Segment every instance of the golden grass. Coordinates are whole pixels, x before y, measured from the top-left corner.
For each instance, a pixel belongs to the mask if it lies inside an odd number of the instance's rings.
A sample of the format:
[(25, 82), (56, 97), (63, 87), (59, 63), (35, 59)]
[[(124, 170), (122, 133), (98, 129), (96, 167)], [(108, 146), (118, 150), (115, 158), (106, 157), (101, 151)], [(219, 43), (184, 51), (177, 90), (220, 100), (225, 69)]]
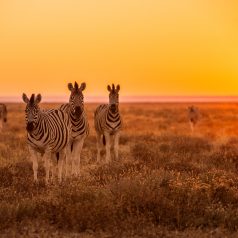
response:
[[(82, 174), (80, 178), (73, 178), (60, 185), (54, 185), (46, 186), (44, 182), (44, 171), (42, 163), (39, 170), (40, 184), (33, 184), (33, 174), (26, 147), (26, 140), (24, 108), (24, 104), (8, 104), (9, 118), (7, 127), (0, 137), (0, 233), (2, 237), (50, 237), (125, 237), (210, 237), (237, 236), (238, 226), (238, 153), (237, 149), (238, 143), (238, 104), (198, 104), (203, 117), (195, 130), (195, 134), (191, 135), (187, 117), (187, 104), (121, 104), (121, 111), (124, 121), (124, 129), (121, 136), (120, 159), (107, 165), (95, 163), (96, 155), (96, 145), (95, 132), (93, 126), (93, 112), (97, 105), (89, 104), (85, 106), (91, 127), (90, 135), (86, 141), (82, 155)], [(41, 108), (56, 108), (58, 104), (43, 104)]]

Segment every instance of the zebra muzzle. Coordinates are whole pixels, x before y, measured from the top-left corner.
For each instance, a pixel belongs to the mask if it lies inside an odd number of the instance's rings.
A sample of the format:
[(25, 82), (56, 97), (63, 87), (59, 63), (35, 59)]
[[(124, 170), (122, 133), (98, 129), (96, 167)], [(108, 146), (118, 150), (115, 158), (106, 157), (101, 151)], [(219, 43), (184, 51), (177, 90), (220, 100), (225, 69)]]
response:
[(116, 104), (112, 104), (110, 107), (110, 108), (112, 112), (116, 112), (117, 108)]
[(76, 107), (75, 110), (75, 115), (78, 117), (81, 115), (82, 111), (81, 107)]
[(28, 132), (32, 132), (34, 128), (34, 123), (32, 122), (28, 122), (30, 123), (27, 123), (26, 129)]

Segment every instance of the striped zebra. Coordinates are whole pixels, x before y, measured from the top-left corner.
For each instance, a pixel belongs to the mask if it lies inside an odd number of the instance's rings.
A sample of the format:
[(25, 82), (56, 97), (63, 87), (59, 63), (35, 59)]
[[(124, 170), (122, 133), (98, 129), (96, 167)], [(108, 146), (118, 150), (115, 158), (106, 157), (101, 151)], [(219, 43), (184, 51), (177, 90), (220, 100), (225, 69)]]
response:
[(7, 109), (6, 105), (1, 103), (0, 106), (0, 133), (3, 129), (4, 125), (7, 121)]
[(84, 141), (89, 134), (89, 126), (86, 114), (84, 108), (84, 97), (82, 92), (84, 91), (86, 87), (86, 83), (82, 83), (80, 87), (79, 86), (77, 82), (75, 82), (74, 87), (72, 83), (69, 83), (68, 86), (69, 91), (71, 92), (69, 100), (69, 103), (61, 105), (60, 109), (67, 113), (69, 116), (72, 125), (71, 138), (71, 173), (74, 175), (79, 175), (80, 173), (80, 158), (84, 142)]
[(111, 147), (111, 143), (112, 141), (115, 157), (117, 160), (118, 158), (119, 141), (120, 131), (122, 127), (122, 121), (121, 116), (119, 110), (119, 97), (120, 85), (116, 85), (116, 89), (114, 84), (112, 84), (112, 88), (109, 84), (107, 88), (109, 92), (109, 104), (103, 104), (97, 107), (96, 112), (95, 110), (94, 121), (95, 128), (97, 135), (97, 160), (99, 163), (100, 159), (100, 155), (102, 143), (107, 146), (106, 147), (106, 162), (108, 163), (111, 159), (110, 151)]
[(188, 117), (192, 133), (194, 132), (194, 129), (197, 124), (199, 120), (199, 116), (200, 117), (198, 108), (194, 107), (195, 106), (191, 106), (189, 107), (188, 108)]
[[(22, 98), (26, 105), (25, 113), (26, 119), (27, 141), (28, 146), (31, 157), (33, 163), (34, 181), (38, 180), (37, 176), (38, 168), (38, 157), (40, 154), (44, 156), (43, 157), (45, 163), (46, 175), (46, 184), (49, 180), (50, 167), (53, 161), (51, 160), (56, 160), (56, 156), (58, 159), (58, 178), (61, 183), (62, 179), (62, 172), (63, 164), (64, 160), (67, 160), (67, 149), (69, 144), (70, 136), (70, 121), (67, 114), (60, 110), (53, 110), (43, 111), (39, 108), (39, 104), (41, 101), (41, 96), (39, 93), (36, 97), (33, 93), (29, 99), (23, 92)], [(52, 178), (53, 180), (53, 173)]]

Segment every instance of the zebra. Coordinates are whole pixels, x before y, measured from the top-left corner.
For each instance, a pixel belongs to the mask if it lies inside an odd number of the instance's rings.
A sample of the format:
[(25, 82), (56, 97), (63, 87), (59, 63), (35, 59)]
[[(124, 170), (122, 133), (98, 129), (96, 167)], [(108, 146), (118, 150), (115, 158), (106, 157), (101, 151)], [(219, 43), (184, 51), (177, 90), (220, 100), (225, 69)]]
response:
[(60, 106), (61, 111), (62, 110), (69, 115), (70, 120), (72, 125), (71, 132), (71, 162), (70, 160), (71, 166), (71, 174), (74, 175), (78, 176), (80, 173), (80, 158), (83, 146), (85, 140), (89, 134), (89, 125), (87, 117), (84, 108), (84, 97), (82, 92), (86, 89), (86, 84), (84, 81), (79, 88), (78, 82), (74, 82), (74, 87), (72, 83), (68, 83), (68, 88), (71, 93), (70, 95), (69, 102)]
[(109, 90), (109, 104), (105, 104), (99, 105), (96, 109), (94, 116), (94, 122), (95, 128), (97, 135), (97, 162), (101, 161), (100, 160), (101, 144), (102, 141), (105, 146), (106, 144), (106, 162), (108, 163), (111, 159), (110, 151), (111, 147), (111, 139), (115, 139), (112, 142), (114, 151), (115, 159), (118, 159), (119, 140), (121, 128), (122, 128), (122, 119), (119, 110), (119, 97), (120, 85), (114, 86), (116, 85), (112, 84), (112, 88), (109, 84), (107, 87), (108, 92)]
[[(63, 161), (68, 159), (67, 148), (69, 144), (70, 136), (70, 121), (67, 114), (60, 110), (54, 110), (42, 111), (39, 106), (42, 98), (40, 93), (35, 98), (35, 94), (31, 95), (30, 100), (24, 92), (22, 98), (26, 105), (25, 113), (26, 119), (27, 141), (28, 147), (33, 165), (34, 181), (38, 181), (37, 172), (38, 174), (38, 157), (40, 153), (43, 157), (45, 163), (46, 175), (45, 180), (48, 184), (51, 162), (52, 160), (58, 158), (58, 178), (60, 183), (62, 180), (62, 175)], [(53, 180), (53, 173), (52, 178)]]
[(197, 124), (199, 120), (199, 116), (200, 117), (198, 108), (194, 107), (195, 106), (191, 106), (189, 107), (188, 108), (188, 117), (192, 133), (194, 132), (194, 129)]
[(4, 125), (7, 121), (7, 109), (6, 105), (1, 103), (0, 106), (0, 133), (3, 129)]

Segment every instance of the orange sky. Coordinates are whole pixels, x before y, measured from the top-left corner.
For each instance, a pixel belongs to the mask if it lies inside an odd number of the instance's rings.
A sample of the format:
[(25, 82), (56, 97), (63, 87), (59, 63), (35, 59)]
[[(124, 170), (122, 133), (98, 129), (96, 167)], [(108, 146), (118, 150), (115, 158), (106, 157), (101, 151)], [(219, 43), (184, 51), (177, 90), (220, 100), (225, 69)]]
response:
[(0, 95), (21, 95), (23, 91), (27, 93), (40, 92), (44, 95), (64, 95), (68, 93), (66, 86), (69, 81), (87, 81), (87, 95), (107, 95), (106, 86), (110, 82), (121, 83), (122, 95), (238, 95), (238, 0), (114, 0), (90, 0), (84, 1), (74, 0), (16, 0), (0, 1)]

